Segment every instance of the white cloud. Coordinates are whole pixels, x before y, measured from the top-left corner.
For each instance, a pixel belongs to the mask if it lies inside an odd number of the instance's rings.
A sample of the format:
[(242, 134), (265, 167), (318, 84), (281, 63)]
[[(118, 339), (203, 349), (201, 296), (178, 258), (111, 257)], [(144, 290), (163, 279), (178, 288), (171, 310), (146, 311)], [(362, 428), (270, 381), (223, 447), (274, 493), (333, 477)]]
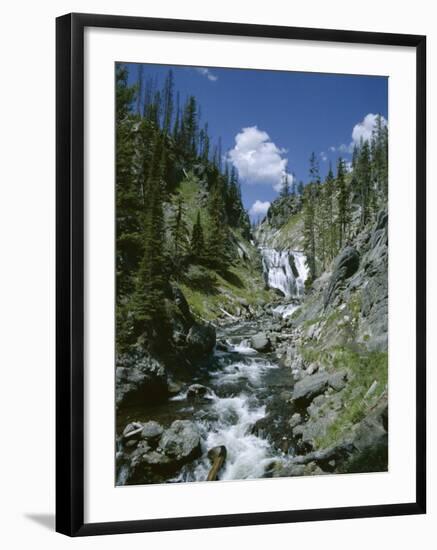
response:
[(320, 154), (320, 156), (323, 162), (327, 162), (328, 160), (328, 158), (325, 152), (322, 151)]
[(349, 145), (343, 144), (342, 144), (338, 147), (338, 151), (341, 153), (346, 154), (350, 154), (353, 152), (353, 148), (354, 144), (352, 141)]
[[(369, 141), (371, 139), (373, 130), (376, 128), (377, 122), (377, 115), (372, 113), (368, 113), (361, 122), (355, 125), (352, 132), (352, 141), (351, 145), (359, 144), (361, 140), (365, 141)], [(381, 117), (383, 127), (387, 125), (387, 120), (383, 117)]]
[(196, 68), (197, 71), (204, 76), (209, 80), (214, 82), (218, 80), (218, 76), (217, 76), (211, 72), (208, 68), (198, 67), (200, 68)]
[[(328, 149), (333, 152), (337, 151), (343, 154), (350, 154), (353, 152), (354, 146), (360, 144), (361, 140), (368, 141), (371, 139), (373, 130), (376, 128), (378, 114), (368, 113), (361, 122), (357, 123), (353, 128), (352, 133), (352, 141), (348, 144), (342, 144), (337, 147), (331, 146)], [(387, 126), (387, 121), (382, 115), (381, 117), (383, 126)]]
[(249, 211), (249, 214), (253, 217), (261, 216), (265, 216), (270, 206), (270, 202), (268, 201), (263, 202), (259, 200), (256, 200), (251, 207)]
[(275, 143), (272, 142), (267, 132), (261, 130), (256, 126), (243, 128), (235, 137), (235, 147), (229, 151), (228, 158), (237, 169), (241, 179), (250, 184), (270, 184), (277, 192), (281, 189), (285, 174), (287, 177), (290, 184), (293, 178), (286, 171), (288, 160), (282, 157), (287, 150), (278, 147)]

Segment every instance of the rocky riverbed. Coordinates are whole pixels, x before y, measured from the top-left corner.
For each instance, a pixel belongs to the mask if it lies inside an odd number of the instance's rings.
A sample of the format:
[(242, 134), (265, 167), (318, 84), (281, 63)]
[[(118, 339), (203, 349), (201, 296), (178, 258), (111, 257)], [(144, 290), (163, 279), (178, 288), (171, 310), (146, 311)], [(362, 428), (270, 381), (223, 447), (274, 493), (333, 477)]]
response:
[(145, 407), (139, 403), (122, 408), (117, 417), (117, 484), (131, 484), (191, 481), (205, 481), (212, 466), (209, 454), (212, 449), (222, 446), (226, 448), (226, 459), (216, 478), (221, 480), (319, 474), (346, 471), (358, 453), (367, 449), (383, 449), (387, 440), (387, 400), (385, 394), (374, 396), (375, 388), (369, 387), (366, 396), (373, 408), (371, 413), (353, 425), (345, 438), (321, 449), (319, 442), (341, 415), (347, 405), (350, 372), (346, 369), (329, 371), (325, 366), (306, 362), (297, 350), (305, 337), (290, 317), (283, 317), (277, 313), (277, 305), (273, 304), (257, 321), (234, 323), (220, 329), (214, 354), (189, 383), (172, 381), (166, 401)]
[(194, 321), (182, 296), (176, 295), (182, 315), (177, 322), (177, 340), (181, 353), (171, 368), (137, 348), (127, 355), (118, 357), (116, 375), (117, 424), (117, 485), (130, 484), (239, 479), (379, 471), (386, 471), (388, 464), (387, 325), (387, 215), (382, 211), (371, 232), (357, 234), (354, 245), (346, 245), (332, 264), (313, 284), (309, 294), (304, 291), (305, 261), (297, 251), (271, 250), (264, 244), (262, 249), (265, 283), (279, 292), (277, 300), (240, 316), (225, 316), (213, 325), (200, 324)]

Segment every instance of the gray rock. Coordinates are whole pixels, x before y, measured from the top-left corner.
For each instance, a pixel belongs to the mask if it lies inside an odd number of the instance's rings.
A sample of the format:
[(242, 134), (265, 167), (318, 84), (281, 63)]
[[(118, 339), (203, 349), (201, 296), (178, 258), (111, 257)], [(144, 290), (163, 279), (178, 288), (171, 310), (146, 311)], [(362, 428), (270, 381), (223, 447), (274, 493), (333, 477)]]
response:
[(296, 464), (290, 463), (292, 464), (275, 463), (272, 468), (271, 473), (272, 477), (292, 477), (303, 476), (305, 469), (305, 465)]
[(342, 282), (350, 277), (358, 270), (360, 259), (359, 255), (356, 249), (350, 246), (346, 246), (336, 258), (333, 271), (324, 299), (324, 307), (326, 308), (328, 304), (332, 302), (335, 293)]
[(385, 397), (380, 404), (368, 415), (359, 423), (354, 432), (352, 443), (357, 450), (362, 451), (371, 448), (376, 448), (388, 445), (388, 435), (387, 431), (388, 411), (387, 399)]
[(280, 392), (279, 397), (282, 401), (289, 402), (291, 401), (292, 397), (292, 392), (287, 390), (284, 390)]
[(345, 371), (338, 371), (329, 376), (329, 380), (328, 382), (330, 387), (336, 391), (339, 391), (343, 389), (346, 385), (347, 376), (347, 372)]
[(216, 342), (216, 332), (214, 326), (208, 325), (194, 324), (189, 330), (186, 340), (189, 350), (193, 356), (200, 358), (208, 356), (213, 352)]
[(168, 383), (168, 393), (173, 396), (178, 394), (182, 391), (183, 387), (183, 383), (173, 380), (169, 380)]
[(289, 424), (290, 428), (294, 428), (301, 423), (302, 419), (302, 417), (300, 413), (294, 413), (289, 421)]
[(164, 367), (161, 363), (139, 348), (135, 348), (132, 352), (117, 356), (116, 363), (116, 403), (118, 407), (123, 403), (155, 403), (165, 401), (168, 396), (167, 374)]
[(130, 423), (124, 428), (123, 433), (123, 439), (126, 440), (140, 440), (143, 427), (143, 424), (140, 423), (135, 421)]
[(203, 385), (199, 384), (193, 384), (188, 388), (187, 393), (187, 399), (193, 400), (204, 397), (210, 390), (209, 389), (209, 388)]
[(164, 431), (163, 427), (158, 423), (154, 421), (149, 421), (144, 424), (141, 437), (149, 442), (158, 441)]
[(257, 351), (263, 352), (264, 351), (269, 351), (271, 347), (271, 343), (269, 339), (265, 333), (264, 332), (260, 332), (251, 337), (251, 347), (255, 349)]
[(166, 455), (172, 459), (180, 463), (188, 462), (196, 458), (201, 455), (200, 435), (196, 425), (188, 420), (177, 420), (172, 423), (170, 428), (164, 432), (161, 438), (159, 446)]
[(315, 363), (312, 363), (307, 367), (306, 372), (309, 375), (315, 374), (318, 370), (319, 369), (319, 365)]
[(308, 421), (303, 426), (301, 440), (306, 446), (306, 447), (315, 448), (317, 440), (325, 436), (329, 427), (333, 424), (338, 417), (338, 412), (328, 409), (323, 411), (321, 415), (312, 415)]
[(293, 400), (303, 405), (309, 403), (318, 395), (322, 393), (327, 389), (329, 380), (329, 375), (324, 372), (306, 376), (295, 384), (293, 392)]
[(142, 440), (138, 442), (137, 441), (137, 445), (134, 451), (132, 452), (131, 457), (131, 461), (135, 459), (135, 457), (140, 457), (145, 454), (151, 451), (152, 449), (146, 440)]
[(324, 475), (325, 473), (317, 464), (316, 462), (309, 462), (304, 468), (304, 475), (308, 476), (309, 475)]
[(151, 466), (166, 467), (171, 463), (171, 459), (164, 454), (156, 451), (150, 451), (142, 456), (142, 460), (143, 464)]

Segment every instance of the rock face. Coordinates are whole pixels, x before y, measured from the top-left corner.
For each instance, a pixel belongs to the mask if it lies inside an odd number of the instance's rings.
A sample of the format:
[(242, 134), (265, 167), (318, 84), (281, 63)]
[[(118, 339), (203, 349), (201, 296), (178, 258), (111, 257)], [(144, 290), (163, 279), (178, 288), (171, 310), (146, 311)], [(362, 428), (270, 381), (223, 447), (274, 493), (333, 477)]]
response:
[(189, 330), (186, 340), (187, 345), (189, 350), (194, 357), (201, 358), (207, 357), (209, 355), (213, 352), (216, 342), (216, 330), (210, 325), (206, 325), (194, 324)]
[(388, 403), (386, 397), (374, 410), (357, 425), (352, 440), (353, 446), (359, 451), (365, 451), (369, 449), (387, 448), (388, 444), (388, 434), (387, 430), (388, 422)]
[(264, 332), (260, 332), (251, 337), (251, 347), (257, 351), (263, 352), (268, 351), (269, 351), (271, 347), (271, 343), (269, 339), (265, 333)]
[(335, 264), (331, 279), (325, 295), (324, 304), (325, 307), (331, 302), (333, 295), (343, 281), (353, 275), (358, 269), (360, 260), (359, 255), (356, 249), (350, 246), (344, 248), (337, 258)]
[(167, 375), (163, 365), (157, 360), (138, 348), (135, 348), (131, 353), (120, 355), (116, 358), (116, 401), (117, 407), (123, 403), (154, 403), (163, 401), (168, 397)]
[(169, 429), (165, 431), (161, 438), (159, 445), (163, 452), (169, 457), (179, 463), (187, 462), (201, 455), (200, 438), (200, 434), (195, 424), (187, 420), (177, 420), (172, 423)]
[(322, 373), (318, 373), (308, 376), (306, 376), (301, 380), (297, 382), (294, 388), (292, 397), (294, 401), (302, 405), (309, 403), (318, 395), (322, 393), (327, 389), (329, 380), (329, 375), (323, 372)]
[(388, 342), (388, 280), (387, 276), (388, 254), (388, 219), (387, 212), (384, 210), (379, 213), (375, 227), (370, 237), (369, 250), (363, 258), (363, 262), (365, 278), (367, 282), (362, 291), (362, 314), (365, 320), (371, 336), (368, 340), (368, 347), (373, 350), (386, 350)]

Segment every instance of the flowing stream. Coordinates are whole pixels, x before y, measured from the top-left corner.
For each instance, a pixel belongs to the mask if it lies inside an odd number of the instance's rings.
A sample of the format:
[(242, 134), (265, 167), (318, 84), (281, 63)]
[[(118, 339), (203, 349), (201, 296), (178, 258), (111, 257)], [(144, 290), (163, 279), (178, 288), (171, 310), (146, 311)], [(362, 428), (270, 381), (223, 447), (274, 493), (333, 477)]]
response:
[[(165, 404), (142, 410), (135, 408), (126, 410), (123, 415), (119, 415), (117, 431), (122, 431), (124, 425), (133, 420), (142, 421), (155, 420), (167, 427), (175, 419), (187, 419), (195, 422), (201, 434), (202, 457), (183, 467), (177, 476), (163, 481), (205, 481), (211, 466), (207, 453), (209, 449), (222, 445), (226, 446), (227, 458), (218, 478), (223, 480), (260, 478), (266, 475), (269, 466), (273, 461), (286, 460), (286, 454), (274, 447), (261, 430), (253, 430), (256, 423), (266, 416), (266, 409), (273, 394), (292, 388), (291, 370), (280, 367), (273, 353), (259, 353), (250, 347), (250, 337), (263, 329), (262, 322), (236, 322), (218, 330), (217, 339), (226, 343), (226, 349), (216, 350), (209, 366), (197, 373), (191, 382), (206, 385), (209, 389), (205, 396), (194, 401), (187, 399), (187, 391), (182, 391)], [(297, 252), (279, 251), (263, 248), (262, 252), (264, 271), (267, 283), (270, 287), (279, 289), (284, 295), (284, 302), (275, 307), (272, 313), (281, 317), (288, 317), (298, 306), (298, 301), (302, 295), (307, 272), (303, 255)], [(118, 484), (123, 484), (128, 473), (125, 466), (118, 471)]]

